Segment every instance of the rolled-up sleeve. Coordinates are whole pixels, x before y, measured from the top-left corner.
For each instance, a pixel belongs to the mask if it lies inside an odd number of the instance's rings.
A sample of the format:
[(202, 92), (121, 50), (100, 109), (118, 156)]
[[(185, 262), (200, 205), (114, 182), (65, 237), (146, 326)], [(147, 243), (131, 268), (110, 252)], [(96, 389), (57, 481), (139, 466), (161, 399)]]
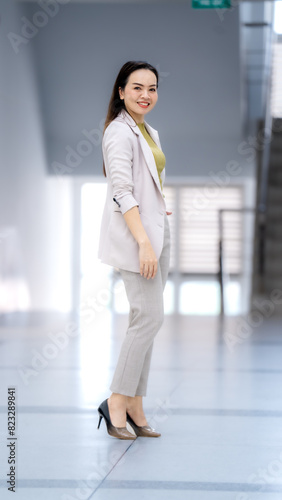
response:
[(107, 174), (112, 185), (113, 192), (113, 196), (118, 203), (122, 214), (123, 214), (138, 204), (133, 194), (134, 188), (132, 169), (133, 161), (133, 150), (131, 136), (132, 132), (128, 126), (123, 124), (116, 124), (112, 123), (105, 131), (103, 139), (103, 153)]

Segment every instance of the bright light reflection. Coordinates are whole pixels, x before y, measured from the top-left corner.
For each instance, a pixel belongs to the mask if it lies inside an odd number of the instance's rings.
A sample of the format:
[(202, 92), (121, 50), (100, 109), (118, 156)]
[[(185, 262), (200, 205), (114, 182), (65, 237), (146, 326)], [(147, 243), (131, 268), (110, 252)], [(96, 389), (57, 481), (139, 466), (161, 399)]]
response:
[(282, 34), (282, 1), (276, 1), (275, 5), (274, 22), (274, 31), (278, 34)]
[[(189, 281), (182, 283), (180, 289), (180, 314), (203, 315), (218, 315), (220, 312), (220, 284), (216, 281)], [(241, 290), (239, 282), (228, 281), (225, 286), (225, 292), (224, 296), (225, 300), (225, 313), (228, 315), (235, 315), (240, 313), (240, 292)]]
[(106, 273), (97, 256), (101, 219), (106, 197), (106, 193), (107, 185), (104, 183), (87, 183), (82, 186), (81, 199), (81, 224), (82, 228), (81, 241), (81, 267), (82, 275), (85, 276), (95, 275), (96, 278)]
[(174, 311), (174, 285), (172, 281), (168, 280), (165, 287), (164, 294), (164, 313), (167, 314), (172, 314)]
[(216, 315), (220, 313), (219, 290), (219, 284), (216, 282), (200, 282), (193, 281), (189, 282), (185, 282), (181, 285), (180, 292), (180, 314), (211, 315)]
[(116, 313), (121, 314), (125, 314), (129, 313), (129, 305), (124, 285), (122, 279), (120, 279), (116, 281), (114, 289), (114, 309)]
[(11, 279), (0, 280), (0, 313), (4, 313), (16, 311), (26, 311), (30, 309), (30, 296), (28, 287), (27, 283), (23, 278)]
[(82, 186), (81, 197), (81, 271), (82, 275), (80, 293), (80, 317), (81, 339), (80, 343), (81, 375), (81, 382), (84, 404), (91, 405), (108, 389), (109, 366), (111, 359), (112, 342), (111, 335), (111, 312), (109, 308), (111, 293), (111, 277), (112, 269), (108, 266), (103, 265), (97, 257), (99, 237), (102, 214), (106, 196), (107, 185), (103, 183), (87, 183)]
[(80, 356), (81, 372), (81, 388), (84, 405), (89, 406), (93, 405), (95, 401), (99, 401), (108, 390), (110, 379), (111, 371), (110, 367), (113, 344), (113, 340), (111, 335), (112, 327), (112, 316), (110, 311), (106, 309), (95, 317), (93, 321), (88, 324), (81, 323)]
[(225, 304), (226, 302), (225, 313), (227, 315), (236, 315), (240, 314), (240, 306), (241, 290), (240, 283), (238, 282), (234, 282), (230, 281), (226, 284), (225, 291)]

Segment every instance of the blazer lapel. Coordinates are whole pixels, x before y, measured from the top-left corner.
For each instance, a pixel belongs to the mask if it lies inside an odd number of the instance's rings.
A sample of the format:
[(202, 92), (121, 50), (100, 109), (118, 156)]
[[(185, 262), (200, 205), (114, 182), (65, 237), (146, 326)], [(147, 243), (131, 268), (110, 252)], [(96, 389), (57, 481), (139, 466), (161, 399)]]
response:
[(140, 131), (139, 138), (139, 139), (142, 151), (144, 155), (146, 163), (153, 178), (160, 192), (162, 193), (158, 174), (157, 170), (154, 156), (151, 149), (146, 140), (141, 132)]
[[(163, 196), (160, 183), (155, 161), (153, 154), (150, 147), (147, 142), (140, 130), (135, 121), (127, 111), (122, 110), (120, 115), (132, 129), (134, 133), (138, 136), (143, 154), (148, 167), (151, 174), (162, 196)], [(161, 147), (159, 139), (158, 132), (154, 129), (145, 121), (143, 121), (149, 133), (156, 144), (161, 150)]]
[[(153, 128), (145, 121), (146, 128), (148, 129), (149, 133), (154, 141), (156, 143), (160, 150), (162, 150), (162, 149), (159, 137), (158, 132), (157, 130)], [(162, 185), (164, 185), (165, 177), (165, 168), (164, 168), (161, 173), (160, 178), (161, 176)], [(163, 197), (163, 192), (162, 192), (159, 180), (158, 171), (157, 174), (157, 183), (159, 190)], [(156, 171), (157, 170), (155, 166), (154, 171)], [(154, 161), (154, 167), (155, 165), (155, 159)]]

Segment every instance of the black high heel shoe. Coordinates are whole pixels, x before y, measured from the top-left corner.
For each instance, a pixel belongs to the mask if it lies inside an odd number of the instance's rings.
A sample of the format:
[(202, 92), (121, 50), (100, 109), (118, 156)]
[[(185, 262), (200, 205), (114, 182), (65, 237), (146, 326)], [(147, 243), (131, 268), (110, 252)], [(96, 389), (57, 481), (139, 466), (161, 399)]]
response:
[(104, 418), (106, 423), (107, 429), (108, 434), (114, 437), (121, 439), (128, 440), (130, 439), (135, 440), (137, 436), (133, 434), (128, 431), (126, 427), (115, 427), (112, 423), (110, 417), (108, 405), (108, 401), (106, 398), (100, 405), (98, 409), (99, 416), (99, 420), (97, 428), (99, 430), (102, 418)]
[(137, 426), (133, 420), (127, 412), (127, 421), (133, 429), (137, 437), (159, 437), (162, 435), (156, 431), (151, 427), (149, 425), (143, 426)]

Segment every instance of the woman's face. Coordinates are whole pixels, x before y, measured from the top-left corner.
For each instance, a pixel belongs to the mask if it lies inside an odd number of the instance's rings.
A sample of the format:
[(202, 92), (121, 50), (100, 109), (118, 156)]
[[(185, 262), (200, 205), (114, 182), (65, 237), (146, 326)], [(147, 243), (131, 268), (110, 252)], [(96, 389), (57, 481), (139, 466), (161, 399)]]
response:
[(153, 109), (158, 99), (157, 88), (157, 79), (155, 74), (151, 71), (147, 69), (140, 69), (131, 73), (124, 89), (119, 88), (120, 99), (124, 99), (124, 103), (127, 110), (137, 123), (141, 123), (144, 121), (144, 117), (149, 111)]

